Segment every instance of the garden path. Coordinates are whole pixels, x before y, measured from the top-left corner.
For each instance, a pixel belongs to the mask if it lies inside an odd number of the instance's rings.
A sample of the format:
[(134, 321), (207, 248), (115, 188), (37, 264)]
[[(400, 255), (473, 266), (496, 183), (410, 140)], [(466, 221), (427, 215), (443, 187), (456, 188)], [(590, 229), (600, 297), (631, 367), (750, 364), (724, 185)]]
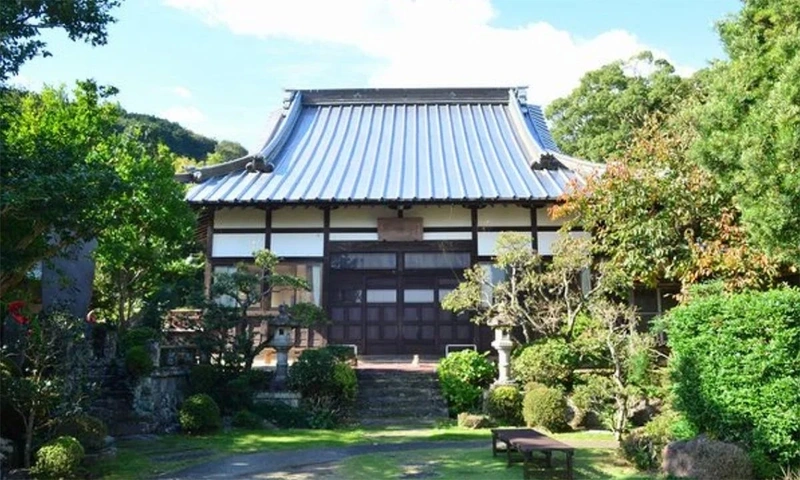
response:
[[(207, 480), (237, 478), (271, 479), (282, 478), (293, 480), (303, 480), (312, 478), (336, 480), (335, 463), (353, 456), (376, 453), (421, 450), (458, 448), (463, 449), (491, 448), (491, 439), (486, 440), (458, 441), (421, 441), (402, 443), (363, 444), (346, 447), (308, 449), (291, 451), (274, 451), (234, 455), (215, 461), (191, 467), (175, 472), (158, 476), (157, 479), (182, 480), (203, 479)], [(616, 448), (616, 442), (607, 440), (574, 440), (565, 442), (577, 448)]]

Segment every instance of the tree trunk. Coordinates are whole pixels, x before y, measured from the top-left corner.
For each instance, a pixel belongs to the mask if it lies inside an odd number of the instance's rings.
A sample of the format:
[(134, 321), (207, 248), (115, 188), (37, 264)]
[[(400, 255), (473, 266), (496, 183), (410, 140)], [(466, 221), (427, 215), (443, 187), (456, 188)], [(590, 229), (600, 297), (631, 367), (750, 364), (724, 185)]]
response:
[(24, 468), (31, 468), (32, 448), (32, 443), (35, 419), (35, 410), (33, 406), (30, 411), (30, 416), (26, 423), (26, 431), (24, 451)]

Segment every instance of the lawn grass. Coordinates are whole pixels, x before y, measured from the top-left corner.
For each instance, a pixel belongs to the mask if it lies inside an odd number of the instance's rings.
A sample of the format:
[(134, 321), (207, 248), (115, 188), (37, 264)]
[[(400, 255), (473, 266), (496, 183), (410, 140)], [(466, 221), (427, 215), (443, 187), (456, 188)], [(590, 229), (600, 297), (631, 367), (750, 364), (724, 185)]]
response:
[[(435, 478), (439, 480), (466, 480), (475, 479), (520, 480), (522, 476), (522, 464), (514, 464), (510, 469), (506, 467), (505, 456), (493, 457), (490, 449), (483, 448), (479, 449), (443, 449), (372, 454), (349, 458), (341, 463), (336, 470), (337, 477), (355, 480), (374, 480), (404, 478)], [(641, 473), (617, 458), (613, 450), (601, 449), (578, 449), (575, 454), (574, 477), (587, 480), (600, 479), (643, 480), (656, 479), (657, 477)], [(553, 469), (536, 468), (533, 478), (545, 480), (552, 478), (563, 478), (564, 468), (563, 455), (555, 454), (553, 458)]]
[[(220, 458), (226, 455), (267, 451), (295, 450), (328, 447), (344, 447), (360, 444), (384, 444), (426, 441), (490, 440), (491, 434), (488, 429), (473, 430), (449, 426), (439, 428), (417, 429), (385, 428), (326, 430), (233, 430), (212, 435), (192, 436), (177, 434), (167, 435), (145, 440), (119, 441), (117, 459), (104, 460), (93, 466), (92, 474), (110, 479), (147, 478)], [(589, 440), (610, 441), (614, 439), (609, 432), (574, 432), (552, 435), (556, 439), (578, 441)]]

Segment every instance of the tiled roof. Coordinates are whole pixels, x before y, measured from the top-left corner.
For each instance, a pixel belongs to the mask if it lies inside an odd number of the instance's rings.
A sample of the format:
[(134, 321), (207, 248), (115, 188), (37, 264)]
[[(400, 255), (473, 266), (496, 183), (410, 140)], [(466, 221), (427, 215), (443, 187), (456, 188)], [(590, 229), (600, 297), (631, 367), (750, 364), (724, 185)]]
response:
[(190, 189), (186, 198), (193, 203), (334, 202), (339, 203), (552, 200), (564, 193), (571, 181), (581, 181), (576, 172), (556, 162), (540, 162), (542, 157), (560, 153), (549, 132), (540, 108), (522, 103), (517, 89), (438, 89), (408, 90), (390, 89), (386, 90), (334, 90), (290, 91), (281, 120), (276, 125), (263, 149), (256, 154), (219, 166), (195, 172), (194, 179), (201, 182)]

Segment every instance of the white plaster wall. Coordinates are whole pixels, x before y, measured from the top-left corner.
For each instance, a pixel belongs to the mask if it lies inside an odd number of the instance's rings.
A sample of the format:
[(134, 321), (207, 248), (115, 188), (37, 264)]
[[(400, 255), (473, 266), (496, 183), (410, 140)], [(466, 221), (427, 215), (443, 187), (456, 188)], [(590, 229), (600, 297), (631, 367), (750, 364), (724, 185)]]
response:
[[(496, 254), (496, 244), (498, 238), (502, 232), (478, 232), (478, 256), (490, 256)], [(525, 235), (529, 237), (529, 234)], [(519, 232), (524, 234), (524, 232)]]
[[(553, 247), (559, 237), (559, 232), (537, 232), (538, 253), (541, 255), (553, 255)], [(570, 232), (569, 235), (573, 237), (587, 237), (590, 235), (586, 232), (578, 231), (580, 232)]]
[(446, 205), (441, 206), (414, 206), (403, 214), (407, 217), (423, 217), (423, 227), (467, 227), (471, 226), (471, 213), (469, 209), (460, 206)]
[(548, 213), (549, 207), (542, 208), (537, 208), (537, 226), (561, 226), (567, 221), (572, 219), (572, 216), (568, 217), (564, 217), (557, 219), (552, 219)]
[(357, 233), (335, 233), (331, 232), (330, 235), (330, 241), (378, 241), (378, 232), (370, 233), (365, 232)]
[(323, 220), (324, 212), (317, 208), (299, 208), (286, 207), (277, 209), (272, 212), (272, 228), (323, 228)]
[(530, 218), (530, 209), (517, 206), (490, 206), (478, 210), (478, 227), (528, 227), (531, 225)]
[(472, 232), (423, 232), (423, 240), (472, 240)]
[(273, 233), (271, 236), (271, 251), (281, 257), (322, 257), (324, 249), (324, 237), (322, 233)]
[(373, 228), (377, 229), (377, 218), (390, 217), (397, 217), (397, 212), (387, 207), (342, 207), (337, 209), (331, 210), (331, 228)]
[(212, 257), (222, 258), (227, 257), (252, 257), (254, 251), (259, 250), (264, 248), (265, 238), (265, 233), (234, 234), (230, 233), (217, 233), (213, 235), (212, 252)]
[(266, 224), (266, 215), (264, 210), (251, 207), (237, 207), (233, 208), (223, 208), (214, 211), (214, 228), (220, 229), (229, 228), (265, 228)]

